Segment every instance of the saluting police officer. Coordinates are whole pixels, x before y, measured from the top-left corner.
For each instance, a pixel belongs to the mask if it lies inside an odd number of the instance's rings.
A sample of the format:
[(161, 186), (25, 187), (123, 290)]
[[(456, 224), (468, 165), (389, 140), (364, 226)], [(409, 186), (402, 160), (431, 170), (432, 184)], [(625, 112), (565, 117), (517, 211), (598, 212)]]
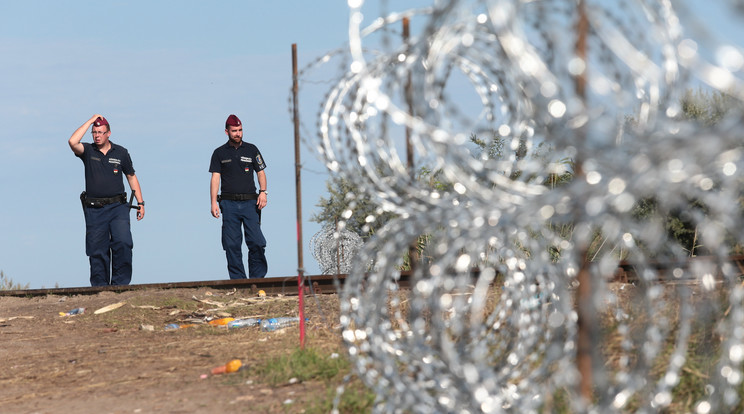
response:
[[(108, 122), (102, 115), (96, 114), (76, 130), (68, 140), (73, 153), (83, 161), (85, 173), (85, 190), (81, 195), (86, 224), (86, 251), (90, 264), (90, 282), (92, 286), (119, 285), (129, 285), (132, 275), (132, 253), (133, 243), (130, 227), (129, 207), (122, 177), (126, 176), (129, 185), (136, 197), (138, 204), (137, 220), (141, 220), (145, 215), (144, 202), (139, 182), (127, 149), (110, 141), (111, 130)], [(83, 137), (92, 124), (93, 143), (80, 143)]]
[[(213, 151), (210, 164), (211, 180), (210, 184), (211, 214), (217, 219), (222, 212), (222, 245), (226, 253), (228, 273), (231, 279), (246, 279), (246, 274), (242, 259), (242, 230), (245, 235), (245, 242), (249, 251), (248, 264), (250, 278), (264, 278), (267, 272), (267, 261), (265, 255), (266, 241), (260, 227), (261, 210), (267, 205), (267, 183), (265, 171), (266, 166), (257, 146), (243, 141), (243, 128), (240, 119), (235, 115), (230, 115), (225, 122), (225, 132), (228, 137), (228, 142)], [(257, 194), (254, 179), (254, 172), (260, 187)]]

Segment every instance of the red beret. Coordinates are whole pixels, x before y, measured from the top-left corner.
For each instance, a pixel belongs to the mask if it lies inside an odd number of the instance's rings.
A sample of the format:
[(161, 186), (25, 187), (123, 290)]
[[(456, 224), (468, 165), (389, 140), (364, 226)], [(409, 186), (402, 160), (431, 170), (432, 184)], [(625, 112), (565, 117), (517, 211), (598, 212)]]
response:
[(227, 118), (225, 125), (226, 130), (227, 128), (231, 126), (235, 127), (240, 126), (242, 125), (240, 120), (236, 115), (232, 114)]
[(104, 117), (100, 116), (95, 120), (93, 125), (96, 126), (110, 126), (108, 122)]

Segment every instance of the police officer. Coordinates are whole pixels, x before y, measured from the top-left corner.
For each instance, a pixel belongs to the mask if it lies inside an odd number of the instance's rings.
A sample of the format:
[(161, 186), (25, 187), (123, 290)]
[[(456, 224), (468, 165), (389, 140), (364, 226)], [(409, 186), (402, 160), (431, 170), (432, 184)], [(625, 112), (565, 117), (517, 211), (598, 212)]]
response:
[[(132, 253), (133, 243), (130, 227), (129, 207), (127, 200), (122, 177), (126, 176), (129, 185), (136, 197), (139, 207), (136, 220), (140, 220), (145, 216), (144, 202), (139, 182), (127, 149), (109, 141), (111, 133), (109, 122), (102, 116), (97, 113), (76, 130), (69, 139), (69, 144), (74, 154), (83, 161), (85, 173), (85, 190), (81, 195), (86, 224), (86, 251), (90, 264), (90, 282), (92, 286), (117, 285), (129, 285), (132, 274)], [(80, 143), (83, 137), (92, 124), (93, 143)]]
[[(267, 272), (267, 261), (265, 255), (266, 241), (260, 227), (261, 210), (267, 205), (267, 183), (265, 171), (266, 166), (257, 146), (243, 141), (243, 128), (240, 119), (234, 115), (230, 115), (225, 122), (225, 132), (228, 137), (228, 142), (215, 149), (212, 155), (209, 170), (211, 174), (210, 191), (212, 216), (219, 218), (222, 212), (222, 246), (226, 253), (228, 273), (231, 279), (246, 279), (246, 274), (242, 259), (242, 231), (249, 251), (248, 264), (250, 278), (264, 278)], [(254, 172), (258, 180), (259, 189), (257, 194), (254, 179)]]

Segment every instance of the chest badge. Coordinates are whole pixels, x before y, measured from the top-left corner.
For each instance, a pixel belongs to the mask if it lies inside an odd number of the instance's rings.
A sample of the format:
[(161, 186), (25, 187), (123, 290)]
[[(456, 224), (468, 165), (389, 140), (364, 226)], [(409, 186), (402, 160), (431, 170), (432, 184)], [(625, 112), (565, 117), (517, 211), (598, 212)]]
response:
[(121, 164), (121, 160), (114, 158), (110, 158), (108, 162), (113, 165), (113, 171), (114, 175), (117, 175), (119, 171), (119, 168)]

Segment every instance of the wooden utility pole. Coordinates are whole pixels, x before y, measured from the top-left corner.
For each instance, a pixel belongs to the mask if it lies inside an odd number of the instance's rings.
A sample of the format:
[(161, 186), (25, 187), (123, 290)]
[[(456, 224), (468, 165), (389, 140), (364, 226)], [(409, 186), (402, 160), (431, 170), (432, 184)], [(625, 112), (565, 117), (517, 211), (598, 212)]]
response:
[[(576, 292), (575, 301), (577, 308), (578, 319), (577, 324), (577, 345), (576, 366), (580, 375), (579, 392), (588, 406), (593, 401), (593, 342), (596, 337), (596, 311), (592, 299), (592, 290), (593, 292), (587, 244), (579, 246), (579, 254), (583, 262), (577, 276), (579, 285)], [(586, 110), (586, 72), (588, 67), (587, 48), (587, 40), (589, 25), (585, 7), (585, 0), (578, 0), (578, 12), (576, 52), (576, 57), (582, 60), (584, 65), (584, 70), (575, 77), (575, 92)], [(576, 177), (584, 176), (582, 165), (583, 161), (583, 155), (579, 153), (576, 165)], [(579, 139), (586, 140), (584, 127), (576, 132)], [(574, 206), (577, 211), (584, 207)]]
[(298, 79), (297, 56), (297, 45), (292, 43), (293, 97), (293, 112), (294, 134), (295, 166), (296, 202), (297, 245), (298, 269), (299, 326), (300, 328), (300, 348), (304, 350), (305, 338), (304, 297), (304, 275), (303, 252), (302, 229), (302, 211), (301, 182), (300, 141), (300, 132), (298, 106)]
[[(414, 157), (411, 136), (411, 129), (409, 125), (406, 125), (405, 130), (406, 144), (407, 166), (411, 179), (411, 184), (413, 185), (415, 178)], [(412, 77), (410, 69), (407, 73), (406, 83), (404, 87), (404, 96), (409, 115), (413, 118), (414, 115), (413, 102)], [(417, 239), (409, 248), (409, 253), (410, 271), (413, 272), (416, 264), (419, 261)], [(410, 22), (408, 17), (404, 17), (402, 21), (403, 27), (403, 40), (406, 46), (407, 56), (410, 54), (409, 40), (410, 34), (409, 24)]]
[[(407, 166), (412, 177), (415, 178), (414, 163), (413, 151), (411, 139), (411, 128), (407, 124), (405, 129), (406, 139)], [(414, 114), (413, 107), (412, 77), (410, 69), (407, 73), (407, 78), (405, 86), (405, 99), (409, 114), (412, 118)], [(407, 47), (407, 56), (410, 52), (408, 45), (410, 34), (409, 24), (410, 22), (408, 16), (402, 19), (403, 29), (403, 40)]]

